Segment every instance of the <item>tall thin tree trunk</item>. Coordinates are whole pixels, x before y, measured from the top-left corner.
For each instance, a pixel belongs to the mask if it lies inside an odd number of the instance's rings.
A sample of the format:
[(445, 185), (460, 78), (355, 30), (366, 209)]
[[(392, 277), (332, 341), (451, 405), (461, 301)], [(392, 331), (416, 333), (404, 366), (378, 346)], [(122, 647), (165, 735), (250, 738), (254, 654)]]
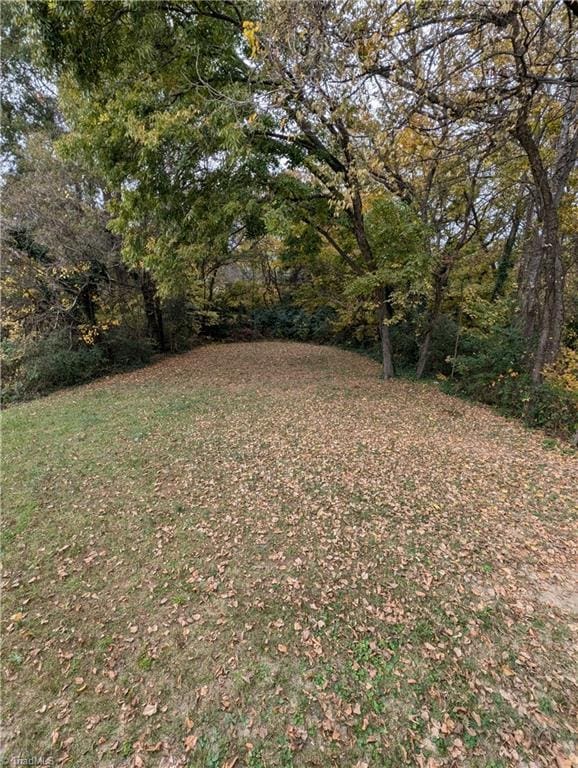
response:
[[(564, 293), (565, 273), (562, 260), (562, 249), (559, 227), (559, 208), (564, 189), (578, 153), (578, 131), (572, 132), (578, 100), (578, 86), (573, 85), (570, 91), (568, 105), (564, 113), (558, 147), (558, 155), (553, 176), (549, 176), (528, 122), (528, 104), (520, 111), (515, 128), (515, 135), (527, 155), (537, 194), (537, 206), (538, 230), (532, 246), (535, 250), (530, 259), (530, 278), (522, 288), (522, 313), (528, 315), (524, 302), (534, 302), (539, 309), (536, 331), (530, 335), (537, 341), (532, 358), (531, 373), (533, 383), (538, 384), (542, 379), (544, 367), (555, 360), (560, 349), (564, 319)], [(526, 322), (526, 336), (530, 336)]]
[(419, 353), (418, 362), (416, 368), (416, 375), (418, 379), (423, 377), (426, 367), (428, 361), (434, 325), (437, 320), (436, 316), (432, 315), (428, 322), (428, 326), (426, 331), (419, 346)]
[(445, 290), (447, 286), (449, 275), (453, 263), (453, 259), (446, 255), (440, 262), (433, 275), (434, 292), (433, 299), (427, 315), (426, 329), (419, 345), (419, 355), (416, 370), (416, 374), (417, 378), (421, 378), (425, 372), (429, 356), (433, 332), (441, 313), (441, 309)]
[(389, 326), (387, 322), (392, 316), (392, 310), (388, 290), (384, 288), (378, 290), (376, 295), (378, 307), (378, 325), (381, 345), (382, 361), (382, 373), (384, 380), (392, 379), (395, 374), (393, 360), (393, 351), (391, 341)]
[(524, 249), (518, 273), (518, 294), (520, 313), (520, 328), (523, 335), (530, 343), (536, 336), (540, 320), (540, 291), (543, 251), (543, 239), (537, 223), (535, 228), (528, 236)]
[(143, 271), (141, 282), (141, 291), (143, 298), (144, 308), (147, 321), (148, 331), (157, 343), (160, 351), (166, 351), (166, 344), (164, 332), (164, 326), (160, 302), (158, 298), (155, 284), (151, 276), (147, 271)]
[(214, 287), (216, 278), (216, 273), (212, 272), (208, 280), (208, 296), (207, 298), (209, 302), (212, 302), (213, 300)]
[[(505, 285), (511, 269), (513, 265), (513, 254), (521, 224), (522, 224), (523, 212), (522, 207), (519, 203), (514, 206), (512, 214), (510, 229), (504, 245), (500, 259), (497, 267), (496, 278), (492, 294), (491, 301), (494, 302), (503, 295)], [(529, 222), (531, 207), (528, 202), (526, 205), (527, 212), (526, 217), (527, 222)]]

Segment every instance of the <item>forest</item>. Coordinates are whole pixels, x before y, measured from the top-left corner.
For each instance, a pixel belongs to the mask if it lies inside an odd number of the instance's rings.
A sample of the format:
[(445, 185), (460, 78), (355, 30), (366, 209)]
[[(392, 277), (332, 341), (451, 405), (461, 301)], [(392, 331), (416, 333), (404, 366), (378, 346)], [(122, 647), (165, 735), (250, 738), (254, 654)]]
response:
[(578, 605), (578, 0), (2, 0), (1, 162), (2, 564), (0, 765), (88, 768), (578, 768), (576, 629)]
[(578, 257), (577, 183), (578, 117), (577, 7), (575, 2), (336, 2), (165, 2), (47, 2), (3, 2), (2, 246), (4, 403), (143, 363), (158, 353), (183, 351), (205, 341), (280, 338), (334, 344), (362, 351), (380, 360), (383, 376), (433, 377), (447, 390), (491, 404), (534, 425), (572, 436), (577, 419)]

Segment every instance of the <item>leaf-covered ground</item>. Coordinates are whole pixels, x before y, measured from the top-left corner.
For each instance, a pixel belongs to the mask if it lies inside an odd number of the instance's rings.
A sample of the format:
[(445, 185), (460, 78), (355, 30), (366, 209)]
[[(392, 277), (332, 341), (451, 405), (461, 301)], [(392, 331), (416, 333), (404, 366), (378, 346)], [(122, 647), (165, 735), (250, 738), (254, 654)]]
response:
[(576, 455), (486, 409), (445, 396), (433, 384), (379, 381), (377, 365), (360, 356), (328, 348), (275, 342), (209, 346), (141, 370), (9, 409), (4, 415), (4, 539), (3, 618), (4, 756), (49, 757), (69, 766), (252, 766), (484, 766), (574, 766), (577, 693), (574, 645), (576, 625)]

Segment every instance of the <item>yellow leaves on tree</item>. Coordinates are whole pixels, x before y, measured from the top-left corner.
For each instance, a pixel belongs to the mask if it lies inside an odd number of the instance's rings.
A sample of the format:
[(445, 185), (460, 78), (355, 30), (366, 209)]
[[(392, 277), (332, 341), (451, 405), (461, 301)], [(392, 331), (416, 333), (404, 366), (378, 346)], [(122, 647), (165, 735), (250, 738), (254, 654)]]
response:
[(250, 52), (251, 58), (256, 58), (260, 49), (259, 41), (257, 36), (261, 26), (256, 22), (245, 20), (243, 23), (243, 34), (250, 48)]

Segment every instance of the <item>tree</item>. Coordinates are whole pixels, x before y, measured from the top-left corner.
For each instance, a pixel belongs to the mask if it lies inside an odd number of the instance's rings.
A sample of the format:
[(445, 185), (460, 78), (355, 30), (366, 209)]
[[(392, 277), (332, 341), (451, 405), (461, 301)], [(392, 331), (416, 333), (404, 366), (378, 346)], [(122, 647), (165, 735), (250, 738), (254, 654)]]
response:
[[(330, 204), (336, 216), (347, 221), (355, 243), (355, 248), (344, 248), (330, 232), (330, 227), (315, 223), (315, 227), (358, 278), (357, 285), (371, 286), (381, 344), (383, 375), (386, 380), (394, 375), (393, 356), (389, 327), (394, 318), (395, 291), (399, 289), (400, 281), (392, 280), (392, 271), (384, 268), (382, 255), (376, 250), (368, 231), (367, 219), (369, 202), (379, 191), (380, 181), (367, 170), (371, 145), (380, 129), (378, 117), (372, 112), (372, 94), (364, 87), (350, 42), (356, 19), (348, 14), (339, 15), (339, 9), (333, 4), (302, 3), (298, 6), (284, 3), (269, 3), (259, 31), (258, 63), (255, 77), (265, 85), (268, 98), (263, 119), (263, 129), (266, 135), (301, 152), (301, 161), (308, 181)], [(278, 126), (268, 130), (267, 117), (269, 111), (277, 115)]]
[[(266, 282), (279, 298), (316, 290), (351, 317), (361, 308), (374, 314), (374, 335), (379, 331), (384, 378), (393, 376), (392, 326), (399, 323), (418, 350), (414, 362), (419, 377), (452, 355), (434, 348), (437, 328), (478, 322), (482, 304), (488, 321), (516, 323), (526, 339), (535, 384), (555, 358), (562, 339), (567, 272), (573, 263), (569, 194), (576, 155), (576, 56), (571, 17), (561, 4), (455, 2), (449, 5), (367, 0), (360, 5), (326, 2), (239, 4), (232, 2), (155, 2), (37, 3), (30, 4), (31, 29), (42, 39), (47, 63), (57, 69), (68, 130), (62, 146), (106, 181), (109, 209), (125, 262), (132, 268), (150, 270), (163, 296), (179, 295), (202, 311), (214, 312), (223, 277), (236, 271)], [(272, 271), (271, 242), (281, 256)], [(147, 315), (154, 325), (155, 307), (151, 303)], [(518, 311), (511, 309), (516, 290)]]
[[(70, 156), (83, 158), (108, 183), (114, 230), (122, 237), (122, 256), (130, 265), (151, 270), (165, 294), (194, 288), (196, 281), (211, 281), (218, 266), (231, 260), (232, 240), (243, 230), (248, 208), (246, 191), (252, 191), (263, 168), (258, 158), (250, 165), (243, 155), (243, 120), (252, 113), (245, 92), (244, 64), (238, 48), (241, 37), (241, 18), (232, 3), (163, 3), (120, 4), (111, 2), (85, 6), (62, 3), (35, 3), (31, 15), (42, 36), (48, 57), (61, 71), (64, 109), (71, 128), (65, 144)], [(235, 193), (244, 199), (243, 209), (234, 201)]]
[(4, 308), (3, 325), (5, 337), (16, 339), (22, 337), (40, 338), (58, 330), (67, 331), (71, 342), (79, 339), (92, 346), (110, 329), (123, 324), (135, 298), (141, 295), (149, 333), (160, 349), (164, 349), (161, 312), (154, 283), (147, 271), (129, 270), (120, 258), (120, 243), (109, 227), (109, 216), (104, 207), (104, 193), (101, 185), (80, 166), (59, 157), (50, 138), (42, 133), (28, 136), (18, 172), (10, 176), (4, 190), (2, 233), (5, 254), (2, 271)]
[(115, 248), (110, 232), (106, 229), (107, 217), (99, 199), (100, 191), (94, 182), (88, 181), (77, 166), (63, 163), (57, 158), (49, 138), (39, 134), (29, 137), (26, 163), (6, 184), (2, 227), (7, 256), (4, 266), (6, 311), (5, 325), (12, 324), (12, 334), (20, 328), (30, 335), (60, 327), (72, 328), (89, 335), (97, 333), (100, 289), (110, 277), (108, 271)]
[(382, 49), (368, 67), (368, 72), (411, 95), (420, 109), (443, 120), (450, 116), (460, 127), (465, 138), (475, 130), (482, 140), (498, 146), (513, 139), (524, 152), (536, 217), (534, 235), (527, 240), (528, 246), (519, 275), (521, 323), (525, 335), (533, 345), (531, 370), (534, 381), (539, 383), (544, 369), (559, 353), (564, 317), (565, 268), (560, 233), (559, 207), (578, 153), (578, 91), (577, 60), (572, 16), (554, 3), (538, 4), (514, 2), (506, 7), (495, 7), (474, 3), (459, 3), (442, 13), (435, 7), (411, 7), (391, 14), (396, 18), (398, 44)]
[(0, 104), (2, 111), (0, 151), (3, 165), (7, 168), (14, 168), (20, 159), (26, 136), (31, 131), (41, 131), (54, 137), (62, 131), (63, 123), (58, 109), (53, 70), (40, 67), (36, 55), (37, 51), (28, 26), (24, 4), (9, 0), (2, 4), (2, 12), (0, 16), (2, 43), (1, 55), (2, 67), (2, 77), (0, 85)]

